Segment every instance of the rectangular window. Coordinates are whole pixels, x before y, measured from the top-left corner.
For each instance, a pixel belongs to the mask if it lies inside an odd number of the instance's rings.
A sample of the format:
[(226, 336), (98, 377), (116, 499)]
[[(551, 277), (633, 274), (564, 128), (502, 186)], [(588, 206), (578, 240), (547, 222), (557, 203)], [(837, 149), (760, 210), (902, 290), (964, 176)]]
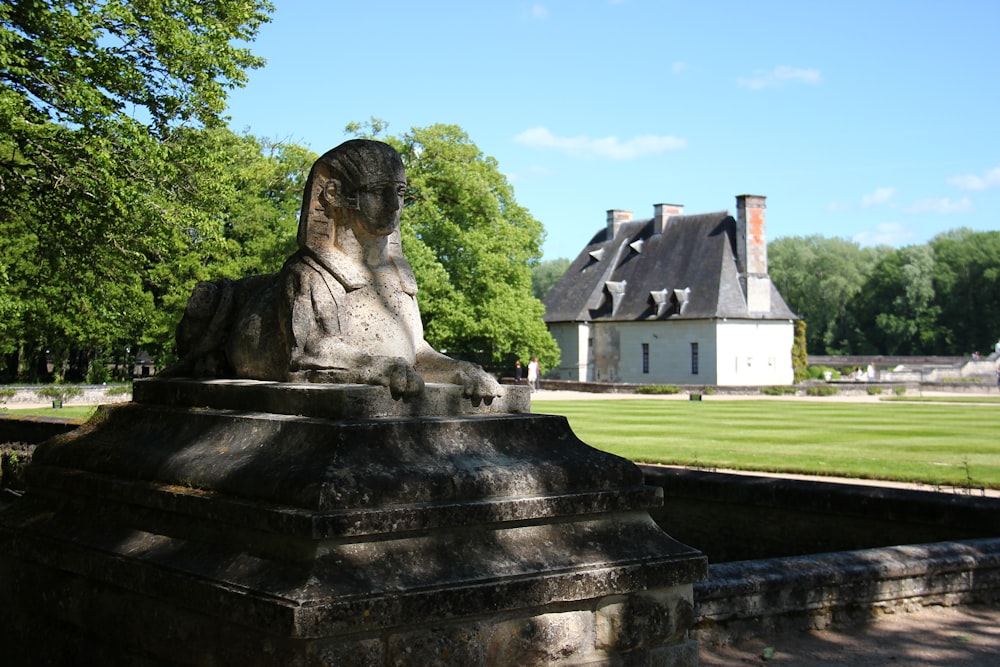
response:
[(641, 343), (642, 353), (642, 371), (645, 375), (649, 373), (649, 343)]
[(699, 356), (698, 343), (694, 342), (690, 344), (691, 348), (691, 375), (699, 375)]

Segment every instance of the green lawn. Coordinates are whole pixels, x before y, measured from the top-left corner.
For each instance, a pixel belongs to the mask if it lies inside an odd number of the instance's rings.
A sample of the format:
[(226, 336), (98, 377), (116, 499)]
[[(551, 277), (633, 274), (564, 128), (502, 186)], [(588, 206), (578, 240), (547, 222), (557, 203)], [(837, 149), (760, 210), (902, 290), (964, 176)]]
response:
[(73, 405), (55, 409), (50, 407), (46, 408), (4, 409), (0, 414), (22, 415), (33, 416), (54, 417), (70, 419), (88, 419), (96, 410), (97, 406), (93, 405), (85, 405), (81, 406)]
[[(648, 399), (561, 401), (533, 400), (532, 411), (567, 416), (575, 433), (590, 445), (638, 461), (705, 467), (828, 475), (919, 482), (936, 485), (1000, 488), (1000, 405), (959, 402), (945, 404), (887, 400), (861, 403), (783, 400), (697, 401)], [(59, 409), (45, 408), (4, 411), (9, 413), (87, 419), (96, 406), (69, 406)]]
[(592, 446), (638, 461), (694, 466), (827, 475), (919, 482), (930, 484), (1000, 488), (1000, 406), (977, 404), (942, 404), (894, 402), (862, 403), (767, 400), (712, 401), (614, 400), (532, 401), (532, 412), (565, 415), (577, 436)]
[(965, 394), (967, 395), (947, 396), (889, 396), (881, 397), (880, 400), (887, 401), (912, 402), (956, 403), (995, 403), (1000, 404), (1000, 395)]

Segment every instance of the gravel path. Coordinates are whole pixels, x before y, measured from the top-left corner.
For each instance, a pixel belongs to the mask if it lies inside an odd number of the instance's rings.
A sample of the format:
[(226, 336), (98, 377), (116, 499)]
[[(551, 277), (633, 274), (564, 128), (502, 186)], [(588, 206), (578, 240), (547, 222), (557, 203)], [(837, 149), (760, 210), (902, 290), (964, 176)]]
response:
[(1000, 609), (993, 607), (927, 607), (918, 611), (885, 615), (861, 627), (781, 635), (756, 639), (722, 647), (702, 646), (700, 650), (701, 667), (733, 667), (751, 665), (781, 665), (801, 667), (836, 665), (863, 667), (940, 665), (944, 666), (997, 667), (1000, 663)]

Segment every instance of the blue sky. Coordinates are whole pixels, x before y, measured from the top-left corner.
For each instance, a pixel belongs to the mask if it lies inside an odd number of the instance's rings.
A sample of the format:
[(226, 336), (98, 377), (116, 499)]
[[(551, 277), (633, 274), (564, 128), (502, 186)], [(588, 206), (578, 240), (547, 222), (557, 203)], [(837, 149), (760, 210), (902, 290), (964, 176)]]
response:
[(607, 209), (632, 209), (636, 218), (651, 218), (655, 203), (683, 204), (689, 213), (734, 209), (736, 194), (767, 195), (768, 238), (814, 235), (852, 239), (862, 244), (917, 245), (949, 229), (1000, 230), (1000, 3), (995, 0), (783, 0), (674, 2), (666, 0), (411, 1), (272, 0), (278, 9), (251, 48), (269, 63), (251, 74), (248, 86), (231, 94), (229, 113), (233, 130), (304, 144), (320, 154), (347, 139), (345, 124), (377, 117), (389, 122), (389, 135), (441, 122), (460, 126), (485, 155), (494, 157), (514, 188), (517, 201), (545, 226), (544, 259), (572, 258), (604, 223)]

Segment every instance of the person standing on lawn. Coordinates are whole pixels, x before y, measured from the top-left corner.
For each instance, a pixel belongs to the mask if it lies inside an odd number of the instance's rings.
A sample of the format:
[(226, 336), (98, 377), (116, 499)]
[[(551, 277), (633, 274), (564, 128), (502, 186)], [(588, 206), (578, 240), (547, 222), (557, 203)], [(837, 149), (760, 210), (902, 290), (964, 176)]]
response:
[(540, 376), (540, 366), (537, 357), (532, 357), (528, 365), (527, 378), (529, 386), (532, 391), (540, 389), (539, 374)]

